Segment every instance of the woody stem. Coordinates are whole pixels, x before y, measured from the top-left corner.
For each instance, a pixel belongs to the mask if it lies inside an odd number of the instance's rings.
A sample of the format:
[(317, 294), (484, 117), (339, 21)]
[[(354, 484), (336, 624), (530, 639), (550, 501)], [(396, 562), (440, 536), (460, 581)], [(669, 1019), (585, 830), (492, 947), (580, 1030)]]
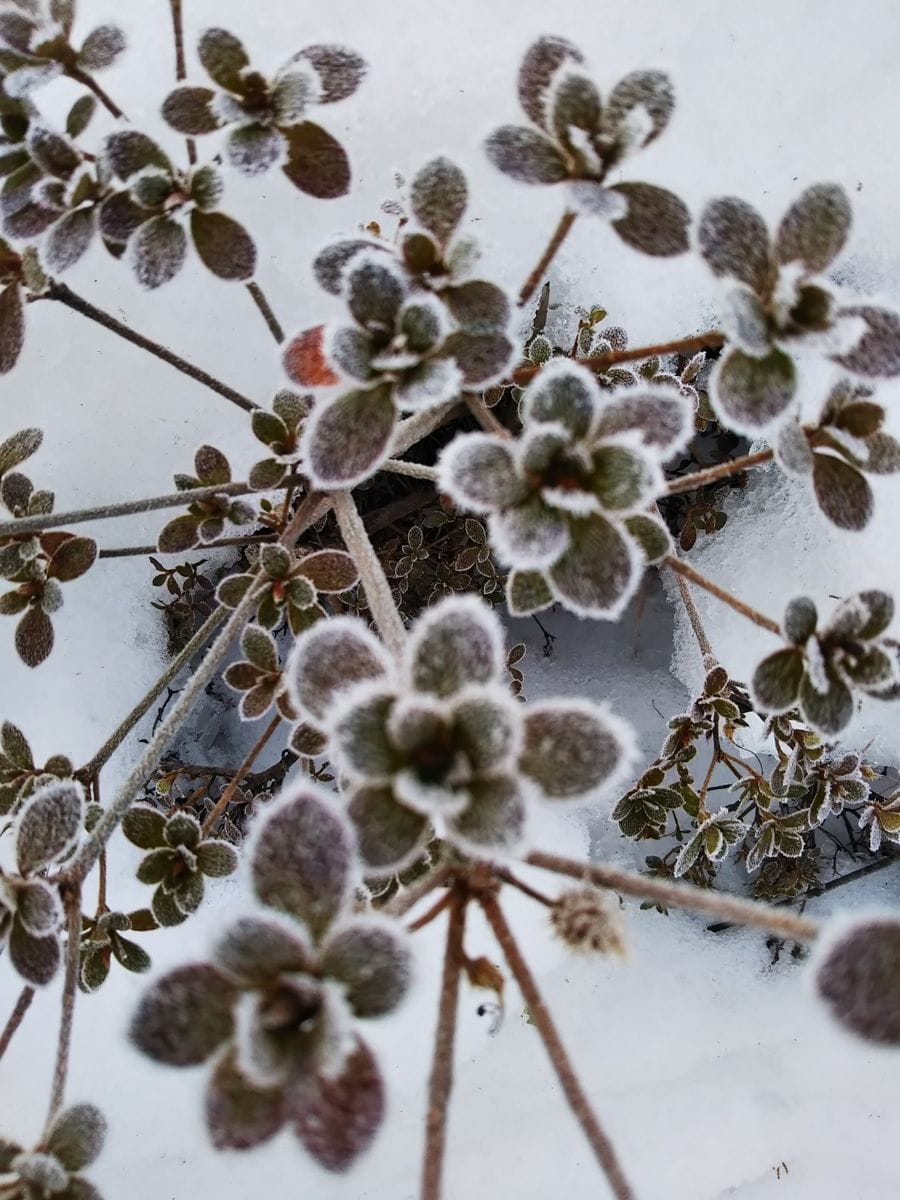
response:
[(771, 632), (777, 636), (781, 636), (781, 630), (778, 624), (731, 594), (697, 571), (682, 560), (669, 555), (663, 561), (670, 569), (709, 593), (758, 626)]

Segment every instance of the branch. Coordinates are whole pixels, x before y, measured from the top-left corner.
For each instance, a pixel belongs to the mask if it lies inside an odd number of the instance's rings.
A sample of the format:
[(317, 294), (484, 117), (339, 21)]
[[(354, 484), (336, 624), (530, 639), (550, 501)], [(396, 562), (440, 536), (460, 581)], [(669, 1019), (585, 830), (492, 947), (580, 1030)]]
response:
[(359, 570), (369, 607), (380, 634), (392, 655), (399, 660), (405, 643), (405, 630), (394, 600), (382, 565), (372, 545), (351, 493), (346, 491), (332, 493), (332, 502), (342, 537)]
[(89, 73), (74, 65), (66, 67), (64, 73), (70, 78), (88, 88), (98, 99), (114, 118), (119, 119), (125, 118), (125, 114)]
[[(268, 533), (220, 538), (214, 541), (202, 543), (197, 549), (203, 551), (227, 547), (245, 546), (270, 543), (276, 540), (278, 535), (274, 532)], [(155, 545), (103, 548), (98, 551), (98, 558), (118, 558), (138, 556), (176, 556), (184, 553), (180, 551), (162, 551)]]
[(378, 469), (394, 474), (433, 481), (437, 479), (438, 475), (436, 468), (396, 459), (389, 459)]
[[(180, 82), (185, 80), (187, 76), (184, 45), (182, 10), (182, 0), (170, 0), (170, 5), (173, 27), (175, 54), (175, 68), (176, 80)], [(193, 138), (187, 137), (186, 141), (188, 160), (192, 167), (197, 161), (196, 145)]]
[(602, 1127), (578, 1080), (571, 1062), (557, 1031), (555, 1024), (495, 896), (489, 893), (481, 893), (479, 900), (526, 1003), (529, 1014), (543, 1041), (571, 1110), (581, 1126), (617, 1200), (634, 1200), (634, 1192), (626, 1179), (612, 1143)]
[(275, 341), (280, 345), (284, 340), (284, 332), (267, 299), (256, 281), (252, 281), (246, 284), (247, 290), (254, 301)]
[(685, 883), (677, 883), (651, 878), (604, 864), (586, 863), (535, 850), (526, 857), (532, 865), (585, 882), (590, 882), (636, 898), (722, 918), (734, 924), (756, 928), (804, 942), (813, 942), (820, 930), (819, 922), (787, 912), (762, 903), (725, 895)]
[[(722, 346), (725, 340), (724, 335), (715, 330), (706, 333), (648, 346), (626, 349), (574, 360), (579, 365), (592, 368), (603, 369), (619, 363), (641, 360), (652, 357), (675, 353), (683, 353)], [(511, 381), (517, 384), (528, 381), (543, 369), (541, 365), (521, 367), (512, 374)]]
[(52, 280), (46, 291), (33, 299), (38, 300), (48, 299), (58, 301), (167, 363), (188, 377), (202, 384), (247, 412), (251, 412), (261, 407), (240, 393), (156, 342), (132, 330), (126, 325), (73, 292), (63, 283)]
[(487, 406), (481, 396), (467, 391), (464, 395), (464, 402), (483, 430), (506, 439), (511, 438), (511, 433), (496, 417)]
[(777, 636), (781, 636), (781, 630), (778, 624), (732, 595), (687, 564), (682, 560), (670, 555), (663, 560), (664, 564), (678, 574), (689, 580), (709, 593), (758, 626), (771, 632)]
[(20, 994), (12, 1013), (6, 1025), (0, 1034), (0, 1058), (1, 1060), (24, 1018), (34, 998), (35, 990), (32, 986), (25, 986)]
[(226, 810), (239, 785), (245, 778), (264, 747), (281, 723), (282, 717), (277, 711), (271, 721), (257, 740), (226, 786), (214, 807), (206, 818), (202, 828), (202, 836), (209, 836), (219, 818)]
[(447, 1110), (453, 1083), (453, 1064), (461, 966), (463, 959), (463, 945), (467, 897), (462, 893), (456, 893), (451, 900), (431, 1072), (429, 1080), (426, 1116), (425, 1145), (422, 1172), (421, 1200), (440, 1200), (446, 1143)]
[(675, 578), (681, 597), (693, 631), (702, 655), (704, 668), (708, 671), (715, 665), (717, 661), (703, 625), (700, 615), (685, 579), (676, 571)]
[(571, 229), (578, 214), (574, 211), (566, 210), (560, 219), (559, 223), (541, 257), (529, 275), (522, 287), (518, 298), (518, 306), (523, 307), (541, 282), (549, 266)]
[(386, 915), (397, 918), (402, 917), (434, 889), (443, 886), (450, 880), (452, 873), (452, 867), (447, 863), (443, 863), (434, 868), (425, 878), (413, 886), (399, 891), (383, 910)]
[(51, 1093), (45, 1128), (45, 1134), (49, 1129), (63, 1102), (67, 1077), (80, 963), (80, 947), (82, 924), (80, 884), (65, 888), (65, 903), (67, 936), (61, 1018)]
[(746, 455), (688, 475), (669, 481), (667, 487), (667, 493), (671, 495), (696, 490), (719, 480), (744, 471), (772, 460), (775, 453), (770, 447), (754, 453)]

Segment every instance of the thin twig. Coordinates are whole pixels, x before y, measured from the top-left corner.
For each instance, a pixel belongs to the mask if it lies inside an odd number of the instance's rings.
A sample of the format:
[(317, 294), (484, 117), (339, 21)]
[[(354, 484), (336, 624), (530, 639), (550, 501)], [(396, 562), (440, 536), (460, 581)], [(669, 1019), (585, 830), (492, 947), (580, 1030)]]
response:
[(489, 893), (481, 893), (479, 900), (526, 1003), (530, 1018), (540, 1034), (571, 1110), (581, 1126), (617, 1200), (634, 1200), (634, 1193), (625, 1176), (613, 1145), (603, 1128), (579, 1082), (542, 995), (495, 896)]
[(533, 851), (526, 857), (529, 863), (549, 871), (612, 889), (620, 893), (667, 906), (672, 906), (722, 918), (736, 924), (762, 929), (768, 932), (806, 942), (813, 941), (820, 931), (819, 923), (811, 919), (784, 912), (770, 905), (726, 895), (684, 883), (651, 878), (604, 864), (582, 862), (539, 851)]
[(66, 285), (57, 281), (51, 281), (46, 291), (35, 297), (35, 300), (49, 299), (63, 304), (165, 362), (188, 377), (200, 383), (245, 411), (252, 412), (261, 406), (200, 368), (195, 366), (158, 343), (136, 332), (112, 316), (75, 293)]
[(0, 1036), (0, 1058), (1, 1060), (24, 1018), (34, 998), (35, 990), (32, 986), (25, 986), (20, 994), (10, 1017)]
[(430, 873), (412, 887), (401, 889), (388, 904), (384, 906), (383, 912), (390, 917), (401, 918), (434, 889), (445, 885), (450, 879), (452, 875), (452, 868), (450, 864), (444, 863), (434, 868)]
[(63, 1102), (67, 1077), (80, 963), (80, 947), (82, 924), (80, 885), (66, 887), (64, 895), (67, 937), (61, 1017), (51, 1093), (45, 1128), (48, 1131)]
[(389, 459), (378, 469), (394, 474), (432, 481), (437, 479), (438, 473), (436, 468), (396, 459)]
[(277, 712), (273, 718), (257, 740), (233, 776), (204, 822), (202, 830), (203, 836), (209, 836), (219, 818), (226, 810), (238, 787), (249, 772), (259, 754), (282, 722), (281, 713)]
[(700, 615), (685, 579), (676, 570), (675, 577), (688, 618), (702, 655), (704, 668), (709, 671), (716, 663), (716, 659), (704, 628)]
[(498, 420), (485, 403), (481, 396), (467, 391), (463, 397), (468, 409), (484, 430), (506, 439), (512, 436), (509, 430)]
[(751, 607), (697, 571), (682, 560), (670, 555), (662, 561), (674, 571), (703, 589), (758, 626), (771, 632), (777, 636), (781, 636), (781, 629), (777, 623)]
[[(176, 80), (180, 82), (185, 80), (187, 75), (184, 45), (182, 0), (170, 0), (170, 6), (173, 26), (175, 57), (175, 68)], [(193, 138), (187, 136), (186, 143), (189, 164), (193, 166), (197, 160), (196, 144)]]
[[(274, 532), (269, 533), (221, 538), (211, 542), (206, 542), (197, 547), (198, 551), (205, 551), (219, 548), (243, 546), (270, 543), (276, 540), (278, 535)], [(183, 555), (184, 551), (162, 551), (156, 545), (105, 548), (99, 549), (98, 558), (103, 559), (121, 558), (134, 556)]]
[(423, 914), (407, 926), (407, 930), (411, 933), (417, 932), (428, 925), (448, 907), (452, 900), (453, 892), (447, 891)]
[(70, 78), (86, 87), (95, 95), (115, 119), (124, 119), (126, 115), (89, 73), (74, 65), (70, 65), (63, 72)]
[[(591, 368), (602, 369), (624, 362), (638, 361), (648, 358), (674, 353), (685, 353), (702, 349), (717, 348), (724, 343), (724, 335), (715, 330), (705, 333), (652, 345), (609, 352), (605, 354), (575, 360), (579, 365)], [(542, 371), (542, 364), (520, 368), (512, 373), (511, 381), (518, 384), (529, 380)]]
[(284, 340), (284, 332), (282, 327), (258, 283), (254, 280), (246, 284), (246, 288), (260, 312), (276, 343), (281, 344)]
[(559, 223), (541, 257), (529, 275), (522, 287), (518, 298), (518, 306), (523, 307), (541, 282), (549, 266), (571, 229), (578, 214), (571, 210), (566, 210), (560, 219)]
[(669, 481), (667, 485), (667, 494), (677, 494), (696, 490), (719, 480), (747, 470), (772, 460), (774, 452), (770, 447), (723, 463), (710, 468), (692, 473)]
[(556, 902), (552, 899), (515, 876), (507, 869), (495, 865), (492, 870), (495, 876), (534, 900), (547, 907), (553, 907)]
[(332, 493), (331, 498), (343, 540), (359, 571), (369, 607), (379, 632), (392, 655), (399, 661), (405, 642), (405, 630), (391, 592), (390, 586), (381, 563), (372, 545), (351, 493), (346, 491)]
[(422, 1172), (421, 1200), (441, 1200), (443, 1165), (445, 1155), (448, 1108), (453, 1081), (453, 1063), (464, 936), (467, 896), (459, 891), (451, 899), (444, 958), (438, 1015), (426, 1110), (425, 1143)]

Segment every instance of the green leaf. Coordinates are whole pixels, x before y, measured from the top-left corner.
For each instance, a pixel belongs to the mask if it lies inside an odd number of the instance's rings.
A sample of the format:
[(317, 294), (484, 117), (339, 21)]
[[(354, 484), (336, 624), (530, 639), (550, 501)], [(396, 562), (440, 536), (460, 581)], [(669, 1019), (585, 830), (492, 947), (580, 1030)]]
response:
[(151, 965), (151, 959), (144, 949), (136, 943), (116, 933), (111, 939), (112, 952), (118, 961), (125, 969), (135, 973), (141, 973), (147, 971)]
[(10, 762), (14, 766), (26, 771), (33, 769), (34, 764), (29, 742), (21, 730), (10, 721), (4, 721), (0, 730), (0, 748), (3, 754)]
[(334, 400), (317, 406), (305, 429), (306, 466), (314, 485), (325, 487), (349, 487), (369, 476), (388, 455), (396, 421), (396, 413), (390, 385), (383, 384), (370, 389), (353, 391)]
[(167, 523), (160, 532), (156, 545), (161, 553), (178, 553), (190, 549), (199, 543), (199, 519), (191, 514), (183, 514)]
[(874, 498), (869, 484), (860, 472), (837, 456), (816, 451), (813, 456), (813, 481), (817, 502), (824, 515), (839, 528), (855, 531), (863, 529), (868, 523), (874, 510)]
[(398, 803), (389, 787), (362, 786), (350, 794), (347, 812), (356, 829), (359, 851), (369, 874), (375, 875), (391, 873), (402, 869), (417, 858), (425, 842), (430, 826), (427, 818)]
[(513, 570), (507, 579), (507, 602), (511, 616), (526, 616), (542, 610), (553, 603), (553, 595), (544, 575), (540, 571)]
[(499, 773), (492, 776), (481, 776), (472, 781), (468, 787), (470, 797), (468, 805), (457, 815), (446, 818), (450, 839), (471, 853), (478, 854), (491, 851), (509, 851), (519, 844), (525, 827), (526, 806), (520, 783), (516, 776)]
[(459, 223), (466, 208), (468, 192), (465, 176), (458, 166), (446, 157), (438, 157), (426, 164), (414, 177), (410, 190), (410, 203), (413, 214), (418, 222), (433, 234), (442, 246), (446, 245)]
[(151, 849), (165, 845), (164, 829), (166, 823), (163, 814), (146, 804), (134, 804), (126, 813), (122, 821), (122, 830), (127, 839), (140, 848)]
[(211, 89), (200, 87), (179, 87), (172, 91), (163, 103), (162, 114), (167, 123), (178, 132), (190, 137), (214, 132), (221, 124), (211, 107), (215, 94)]
[(766, 288), (771, 264), (768, 231), (764, 220), (752, 206), (739, 198), (728, 197), (712, 201), (703, 212), (698, 229), (699, 248), (708, 265), (716, 276), (728, 276), (744, 282), (755, 292), (762, 294)]
[(784, 216), (777, 232), (775, 247), (779, 263), (800, 262), (809, 273), (823, 273), (842, 250), (850, 228), (852, 216), (850, 202), (843, 187), (833, 184), (816, 184), (805, 190)]
[(46, 660), (53, 648), (54, 638), (52, 623), (42, 607), (33, 604), (25, 613), (17, 625), (15, 636), (15, 646), (20, 657), (27, 666), (34, 668)]
[(124, 35), (120, 29), (113, 25), (102, 25), (95, 28), (85, 39), (78, 56), (80, 65), (87, 71), (94, 71), (108, 68), (125, 49), (126, 43)]
[(763, 711), (770, 713), (784, 712), (791, 708), (797, 701), (804, 672), (804, 661), (802, 653), (794, 647), (778, 650), (762, 661), (754, 672), (752, 686), (756, 702)]
[(457, 692), (467, 685), (487, 683), (499, 677), (503, 668), (502, 635), (498, 619), (488, 605), (468, 597), (447, 597), (425, 612), (416, 623), (408, 644), (408, 656), (410, 679), (415, 690), (444, 698)]
[(145, 992), (131, 1022), (130, 1039), (143, 1053), (156, 1061), (175, 1066), (192, 1066), (206, 1061), (231, 1037), (233, 1030), (232, 1011), (237, 992), (228, 978), (215, 968), (206, 964), (189, 964), (166, 974)]
[(519, 181), (536, 184), (559, 183), (568, 176), (568, 169), (562, 154), (553, 142), (539, 133), (526, 127), (506, 125), (494, 130), (485, 144), (486, 153), (493, 165), (502, 172)]
[(772, 350), (766, 357), (756, 358), (732, 348), (721, 360), (713, 380), (712, 397), (716, 412), (727, 426), (737, 432), (756, 433), (767, 428), (784, 414), (794, 397), (796, 386), (796, 372), (792, 359), (779, 349)]
[(639, 578), (636, 552), (614, 524), (599, 516), (569, 520), (569, 547), (548, 572), (554, 594), (575, 612), (614, 619), (622, 610), (633, 592)]
[(126, 181), (139, 172), (149, 167), (156, 167), (167, 173), (171, 173), (172, 169), (170, 161), (156, 143), (146, 135), (136, 130), (118, 130), (108, 137), (105, 144), (105, 153), (114, 172), (121, 179)]
[(214, 839), (207, 839), (200, 844), (197, 850), (197, 860), (200, 871), (208, 877), (223, 877), (231, 874), (236, 870), (238, 863), (237, 853), (228, 843)]
[(284, 132), (288, 145), (288, 158), (282, 170), (291, 182), (304, 193), (322, 199), (336, 198), (347, 193), (351, 183), (350, 165), (345, 152), (340, 144), (320, 126), (307, 121), (287, 128)]
[(206, 1120), (212, 1142), (217, 1149), (245, 1150), (255, 1147), (270, 1139), (284, 1124), (284, 1095), (280, 1088), (262, 1089), (248, 1082), (238, 1069), (234, 1053), (230, 1051), (218, 1062), (209, 1082), (206, 1097)]
[(296, 570), (309, 579), (316, 591), (327, 594), (344, 592), (356, 585), (359, 579), (359, 573), (353, 557), (343, 550), (321, 550), (305, 556), (296, 566)]
[(141, 225), (131, 242), (132, 260), (136, 276), (141, 285), (152, 290), (171, 280), (180, 270), (184, 262), (186, 250), (186, 235), (181, 225), (168, 217), (156, 217)]
[(680, 198), (666, 189), (643, 183), (621, 183), (613, 186), (608, 190), (626, 198), (628, 214), (612, 221), (612, 228), (630, 247), (652, 256), (672, 256), (684, 253), (689, 249), (688, 231), (691, 219), (688, 209)]
[(236, 36), (221, 28), (209, 28), (202, 35), (198, 44), (198, 55), (204, 68), (215, 82), (228, 91), (241, 94), (243, 85), (243, 71), (250, 65), (250, 61), (242, 44)]
[(36, 428), (27, 428), (12, 435), (0, 444), (0, 476), (4, 474), (34, 454), (42, 444), (43, 432)]
[(411, 954), (408, 944), (401, 934), (386, 923), (357, 919), (333, 934), (322, 947), (321, 967), (326, 977), (338, 981), (344, 987), (347, 1000), (355, 1016), (363, 1018), (380, 1016), (393, 1010), (406, 995), (411, 975)]
[(84, 94), (76, 100), (69, 111), (66, 122), (66, 132), (70, 138), (77, 138), (86, 130), (96, 110), (97, 102), (94, 96), (89, 94)]
[(196, 249), (205, 266), (214, 274), (222, 279), (243, 281), (252, 278), (256, 267), (256, 251), (254, 243), (242, 225), (221, 213), (205, 212), (196, 207), (191, 215), (191, 231)]
[(638, 514), (624, 518), (624, 525), (638, 544), (648, 564), (659, 562), (672, 551), (672, 540), (665, 523), (658, 517), (645, 514)]
[(49, 567), (50, 576), (62, 582), (66, 582), (76, 579), (89, 570), (96, 560), (98, 551), (96, 542), (89, 538), (76, 536), (62, 542), (52, 557)]
[(439, 463), (439, 487), (464, 507), (479, 510), (501, 508), (521, 501), (525, 494), (525, 484), (518, 474), (514, 455), (506, 440), (492, 434), (476, 432), (457, 436), (442, 453)]
[(527, 705), (525, 719), (525, 741), (519, 767), (536, 782), (546, 796), (553, 799), (570, 799), (581, 800), (602, 786), (609, 786), (628, 766), (633, 751), (634, 735), (626, 725), (586, 702), (553, 701)]

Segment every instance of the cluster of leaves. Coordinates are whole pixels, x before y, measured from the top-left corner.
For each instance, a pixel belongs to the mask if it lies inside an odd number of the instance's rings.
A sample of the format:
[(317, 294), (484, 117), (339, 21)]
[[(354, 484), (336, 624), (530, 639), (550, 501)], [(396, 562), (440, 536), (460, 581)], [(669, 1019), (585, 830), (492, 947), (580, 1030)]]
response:
[(21, 805), (13, 825), (15, 873), (0, 872), (0, 948), (5, 945), (12, 968), (31, 985), (43, 985), (55, 976), (61, 958), (59, 935), (62, 911), (58, 890), (40, 876), (47, 868), (64, 860), (73, 851), (83, 830), (85, 813), (83, 788), (71, 778), (41, 783)]
[(41, 785), (57, 780), (73, 778), (74, 768), (70, 759), (63, 755), (52, 755), (41, 768), (35, 764), (30, 744), (22, 731), (10, 721), (4, 721), (0, 727), (0, 816), (14, 815), (23, 802)]
[(507, 599), (511, 612), (522, 615), (538, 611), (557, 600), (578, 614), (615, 620), (636, 590), (644, 564), (661, 560), (672, 547), (664, 522), (646, 511), (663, 489), (662, 463), (684, 445), (692, 426), (690, 402), (671, 388), (651, 384), (604, 393), (586, 368), (564, 359), (553, 360), (528, 387), (521, 401), (522, 435), (515, 441), (491, 433), (460, 435), (442, 454), (439, 466), (440, 487), (465, 509), (488, 513), (491, 541), (499, 557), (512, 568), (507, 583)]
[(168, 637), (168, 651), (172, 656), (184, 647), (198, 627), (212, 612), (215, 589), (212, 580), (200, 569), (208, 563), (206, 559), (181, 562), (172, 567), (165, 567), (157, 558), (150, 556), (149, 561), (154, 572), (152, 582), (154, 587), (164, 588), (169, 599), (152, 601), (151, 606), (163, 614)]
[(267, 448), (268, 455), (251, 467), (248, 476), (248, 484), (255, 489), (262, 490), (278, 487), (293, 466), (298, 464), (300, 436), (311, 406), (312, 397), (299, 395), (288, 389), (282, 389), (274, 397), (271, 410), (255, 409), (251, 417), (253, 435)]
[(160, 532), (157, 545), (161, 553), (178, 553), (220, 538), (227, 522), (236, 526), (245, 525), (254, 520), (256, 513), (254, 506), (229, 494), (227, 487), (232, 481), (231, 467), (226, 456), (214, 447), (205, 444), (197, 450), (194, 460), (195, 475), (175, 474), (175, 486), (180, 492), (201, 488), (223, 486), (223, 492), (200, 500), (191, 500), (187, 512), (168, 522)]
[[(16, 651), (27, 666), (36, 667), (48, 657), (53, 648), (54, 632), (50, 617), (63, 605), (62, 584), (78, 578), (91, 568), (97, 556), (97, 545), (92, 539), (61, 531), (49, 531), (36, 534), (29, 533), (0, 535), (0, 576), (14, 586), (0, 596), (0, 614), (18, 616), (15, 637)], [(13, 469), (33, 455), (41, 445), (43, 434), (39, 429), (27, 429), (14, 434), (0, 445), (0, 501), (13, 518), (49, 513), (53, 511), (54, 497), (52, 492), (35, 489), (29, 478)]]
[(42, 1200), (51, 1195), (61, 1200), (102, 1200), (100, 1193), (80, 1172), (90, 1166), (101, 1153), (106, 1137), (107, 1127), (105, 1119), (95, 1105), (81, 1104), (67, 1108), (56, 1116), (41, 1142), (30, 1151), (7, 1139), (0, 1139), (0, 1175), (14, 1175), (11, 1191), (8, 1183), (4, 1183), (4, 1195), (11, 1200)]
[(348, 192), (351, 175), (347, 154), (332, 135), (306, 117), (312, 108), (346, 99), (355, 92), (365, 75), (366, 65), (357, 53), (336, 45), (315, 44), (295, 53), (270, 79), (253, 68), (243, 44), (235, 35), (219, 27), (205, 30), (197, 46), (200, 61), (216, 88), (187, 86), (176, 88), (163, 103), (163, 116), (174, 129), (190, 137), (205, 135), (227, 127), (226, 152), (229, 163), (244, 175), (258, 176), (278, 164), (287, 178), (304, 193), (321, 199), (338, 197)]
[(265, 629), (273, 629), (284, 619), (294, 637), (328, 614), (318, 600), (319, 595), (332, 595), (344, 593), (355, 587), (360, 579), (353, 557), (343, 550), (321, 550), (307, 555), (294, 555), (279, 544), (264, 544), (259, 547), (257, 558), (258, 571), (231, 575), (218, 586), (217, 598), (222, 605), (232, 609), (237, 607), (252, 587), (258, 600), (256, 619)]
[(71, 41), (76, 12), (75, 0), (13, 0), (13, 7), (8, 6), (0, 15), (0, 67), (4, 74), (3, 90), (8, 97), (25, 98), (36, 88), (64, 74), (82, 83), (85, 75), (110, 67), (125, 49), (125, 36), (117, 26), (106, 24), (95, 27), (76, 50)]
[(438, 158), (426, 164), (411, 182), (411, 209), (419, 228), (406, 234), (399, 248), (378, 240), (357, 238), (337, 242), (320, 252), (312, 267), (325, 290), (345, 298), (352, 323), (308, 329), (293, 339), (283, 354), (290, 379), (304, 387), (331, 388), (348, 380), (357, 386), (335, 398), (318, 400), (302, 437), (305, 468), (316, 487), (352, 486), (371, 475), (389, 455), (399, 412), (419, 412), (457, 399), (464, 390), (482, 389), (500, 380), (510, 364), (514, 348), (508, 330), (512, 310), (506, 294), (494, 284), (471, 276), (478, 257), (470, 238), (453, 239), (468, 203), (468, 187), (462, 171), (447, 158)]
[(267, 1141), (286, 1124), (318, 1163), (332, 1171), (346, 1170), (371, 1141), (384, 1117), (384, 1087), (376, 1059), (356, 1029), (355, 1020), (378, 1017), (394, 1009), (408, 990), (411, 957), (402, 936), (385, 921), (351, 914), (352, 887), (357, 868), (353, 835), (328, 794), (308, 785), (288, 790), (267, 812), (247, 853), (253, 892), (265, 909), (241, 916), (219, 937), (210, 962), (190, 963), (164, 975), (145, 994), (131, 1024), (131, 1038), (140, 1050), (158, 1062), (185, 1068), (216, 1058), (206, 1095), (206, 1121), (215, 1146), (246, 1150)]
[(632, 733), (621, 721), (588, 701), (556, 700), (524, 706), (515, 703), (506, 680), (501, 628), (495, 613), (472, 597), (453, 597), (437, 602), (413, 626), (401, 664), (395, 664), (361, 621), (347, 617), (334, 618), (306, 632), (296, 642), (286, 669), (288, 691), (297, 714), (328, 738), (328, 755), (338, 769), (348, 813), (357, 831), (361, 856), (369, 875), (388, 874), (414, 862), (435, 830), (449, 843), (474, 855), (510, 851), (523, 844), (530, 805), (537, 801), (583, 801), (614, 785), (627, 766), (632, 750)]

